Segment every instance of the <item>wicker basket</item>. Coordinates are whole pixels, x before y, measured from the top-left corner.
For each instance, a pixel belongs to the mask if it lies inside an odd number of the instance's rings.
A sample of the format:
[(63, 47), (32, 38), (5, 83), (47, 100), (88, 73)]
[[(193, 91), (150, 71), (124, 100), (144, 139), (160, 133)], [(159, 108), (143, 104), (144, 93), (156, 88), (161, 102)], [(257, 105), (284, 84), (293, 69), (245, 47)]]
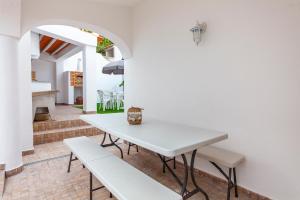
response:
[(132, 125), (140, 125), (142, 122), (142, 110), (144, 109), (137, 107), (132, 107), (128, 109), (127, 114), (127, 119), (129, 124)]

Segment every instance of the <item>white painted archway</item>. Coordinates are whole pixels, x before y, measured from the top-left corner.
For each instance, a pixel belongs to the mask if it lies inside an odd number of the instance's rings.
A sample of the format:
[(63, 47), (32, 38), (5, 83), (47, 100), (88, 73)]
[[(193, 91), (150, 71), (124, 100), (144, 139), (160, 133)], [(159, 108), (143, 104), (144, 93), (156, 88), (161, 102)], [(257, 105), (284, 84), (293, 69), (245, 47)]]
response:
[(115, 34), (99, 26), (95, 25), (93, 25), (83, 22), (68, 20), (54, 19), (56, 20), (51, 19), (51, 20), (40, 21), (39, 23), (33, 24), (28, 28), (22, 31), (22, 37), (29, 31), (37, 27), (47, 25), (59, 25), (70, 26), (78, 28), (82, 28), (93, 31), (94, 32), (107, 38), (113, 42), (120, 50), (124, 58), (125, 59), (126, 59), (130, 58), (132, 54), (131, 53), (130, 46), (121, 38)]
[[(51, 19), (51, 20), (40, 21), (40, 22), (32, 25), (31, 28), (23, 30), (21, 39), (21, 43), (27, 43), (23, 45), (28, 46), (28, 34), (30, 30), (35, 28), (39, 26), (48, 25), (61, 25), (87, 29), (97, 33), (111, 40), (120, 50), (122, 54), (125, 59), (130, 58), (131, 54), (129, 46), (119, 37), (117, 35), (110, 32), (105, 29), (95, 25), (92, 25), (82, 22), (67, 20), (62, 20), (54, 19), (56, 20)], [(32, 112), (30, 109), (32, 108), (31, 95), (31, 87), (29, 84), (28, 80), (30, 80), (31, 72), (30, 51), (29, 53), (28, 48), (23, 48), (25, 49), (20, 49), (21, 54), (23, 54), (19, 56), (22, 58), (24, 64), (21, 66), (19, 66), (19, 74), (20, 74), (18, 82), (19, 88), (23, 88), (19, 92), (19, 96), (22, 101), (19, 105), (20, 119), (32, 119)], [(32, 123), (28, 120), (20, 120), (20, 126), (24, 131), (20, 132), (21, 144), (21, 149), (26, 151), (33, 148), (32, 134)]]
[(22, 0), (21, 32), (21, 36), (28, 31), (35, 27), (43, 25), (62, 25), (71, 26), (88, 29), (104, 36), (114, 42), (116, 46), (120, 49), (125, 59), (131, 58), (132, 24), (132, 8), (129, 7), (113, 5), (105, 3), (91, 1), (73, 0), (54, 0), (50, 1), (44, 0)]
[[(0, 117), (7, 126), (2, 131), (9, 135), (0, 134), (1, 143), (8, 145), (0, 145), (1, 148), (0, 163), (5, 163), (8, 170), (16, 169), (22, 165), (22, 161), (21, 152), (33, 148), (32, 134), (31, 89), (31, 83), (29, 82), (31, 74), (30, 59), (30, 40), (27, 40), (25, 36), (28, 31), (35, 27), (43, 25), (64, 25), (85, 28), (98, 33), (108, 38), (116, 44), (122, 53), (125, 59), (131, 58), (132, 26), (132, 8), (124, 6), (120, 6), (91, 1), (79, 0), (23, 0), (5, 4), (4, 7), (9, 15), (5, 21), (5, 26), (1, 27), (0, 32), (0, 42), (6, 50), (0, 54), (2, 66), (7, 66), (4, 70), (1, 77), (2, 82), (1, 87), (2, 91), (6, 91), (5, 99), (7, 103), (3, 107), (2, 114)], [(14, 114), (7, 115), (8, 112)]]

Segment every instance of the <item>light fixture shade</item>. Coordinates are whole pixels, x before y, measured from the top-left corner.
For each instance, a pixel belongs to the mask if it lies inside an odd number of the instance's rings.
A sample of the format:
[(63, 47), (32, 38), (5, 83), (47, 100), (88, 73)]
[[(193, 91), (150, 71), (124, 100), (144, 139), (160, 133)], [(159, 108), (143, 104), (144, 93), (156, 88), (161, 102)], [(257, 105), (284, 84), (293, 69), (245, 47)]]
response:
[(201, 37), (203, 32), (204, 33), (205, 32), (207, 27), (206, 23), (199, 24), (201, 23), (197, 22), (195, 26), (190, 30), (193, 34), (193, 39), (196, 45), (198, 46), (202, 39)]

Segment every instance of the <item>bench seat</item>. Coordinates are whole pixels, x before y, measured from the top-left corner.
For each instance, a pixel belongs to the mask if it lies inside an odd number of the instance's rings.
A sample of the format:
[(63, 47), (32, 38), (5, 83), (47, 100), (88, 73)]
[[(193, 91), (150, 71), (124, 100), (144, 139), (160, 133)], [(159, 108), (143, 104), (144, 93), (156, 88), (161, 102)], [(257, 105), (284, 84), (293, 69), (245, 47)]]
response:
[(68, 146), (72, 153), (85, 165), (86, 165), (88, 161), (90, 161), (113, 155), (113, 154), (100, 147), (101, 146), (94, 141), (85, 136), (80, 137), (67, 139), (64, 140), (64, 144)]
[[(234, 188), (235, 192), (235, 197), (238, 198), (238, 190), (237, 181), (236, 168), (239, 164), (245, 160), (245, 157), (242, 155), (234, 152), (219, 148), (211, 146), (207, 146), (200, 149), (198, 154), (199, 156), (200, 157), (210, 161), (211, 164), (216, 167), (227, 180), (228, 184), (227, 191), (227, 200), (230, 200), (230, 193), (232, 188)], [(224, 171), (219, 165), (225, 166), (225, 167), (229, 168), (228, 176)], [(232, 178), (232, 171), (233, 173), (233, 181)]]
[(90, 172), (90, 199), (92, 199), (92, 192), (102, 188), (92, 189), (92, 174), (119, 200), (168, 200), (182, 200), (182, 196), (173, 191), (140, 171), (121, 159), (117, 157), (113, 154), (106, 151), (98, 144), (92, 140), (86, 137), (77, 137), (79, 138), (65, 139), (64, 142), (71, 150), (71, 158), (73, 153), (85, 166)]
[(229, 168), (236, 168), (240, 163), (244, 161), (245, 157), (243, 155), (233, 152), (223, 149), (211, 146), (207, 146), (200, 149), (198, 155), (203, 158), (212, 162), (214, 162)]
[(91, 170), (92, 174), (118, 199), (127, 200), (166, 200), (180, 200), (183, 198), (181, 196), (148, 176), (134, 167), (130, 165), (126, 162), (115, 156), (107, 157), (101, 159), (88, 162), (86, 167)]

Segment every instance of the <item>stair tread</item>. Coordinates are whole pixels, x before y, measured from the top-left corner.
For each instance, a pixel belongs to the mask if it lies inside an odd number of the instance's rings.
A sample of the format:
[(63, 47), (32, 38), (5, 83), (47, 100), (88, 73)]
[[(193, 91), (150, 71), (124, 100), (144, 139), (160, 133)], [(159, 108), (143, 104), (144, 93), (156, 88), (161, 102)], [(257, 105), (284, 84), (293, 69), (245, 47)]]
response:
[(79, 119), (74, 119), (74, 120), (56, 121), (52, 121), (38, 122), (34, 122), (33, 124), (33, 128), (34, 132), (44, 131), (57, 129), (64, 128), (79, 127), (89, 125), (89, 124)]
[(43, 131), (35, 131), (34, 134), (35, 135), (49, 134), (53, 133), (57, 133), (69, 131), (78, 130), (93, 128), (96, 128), (90, 125), (86, 125), (84, 126), (79, 126), (75, 127), (63, 128), (54, 129)]

